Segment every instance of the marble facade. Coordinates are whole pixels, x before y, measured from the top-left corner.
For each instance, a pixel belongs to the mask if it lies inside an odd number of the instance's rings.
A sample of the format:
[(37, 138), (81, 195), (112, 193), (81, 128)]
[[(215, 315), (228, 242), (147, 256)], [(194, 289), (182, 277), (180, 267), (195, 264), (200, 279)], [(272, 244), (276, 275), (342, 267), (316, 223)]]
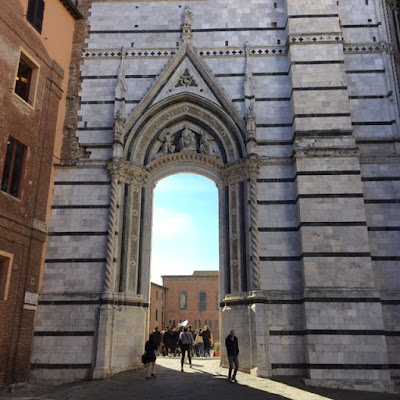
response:
[(144, 1), (94, 1), (87, 2), (87, 28), (80, 60), (77, 126), (68, 126), (69, 143), (80, 149), (57, 169), (43, 290), (39, 303), (32, 368), (32, 380), (65, 381), (86, 378), (102, 378), (140, 365), (148, 318), (152, 190), (160, 179), (179, 172), (199, 173), (215, 181), (219, 191), (221, 336), (233, 328), (241, 339), (241, 368), (258, 376), (299, 375), (314, 385), (390, 391), (399, 375), (400, 361), (399, 197), (400, 191), (398, 53), (390, 33), (389, 5), (382, 1), (285, 0), (265, 1), (252, 0)]

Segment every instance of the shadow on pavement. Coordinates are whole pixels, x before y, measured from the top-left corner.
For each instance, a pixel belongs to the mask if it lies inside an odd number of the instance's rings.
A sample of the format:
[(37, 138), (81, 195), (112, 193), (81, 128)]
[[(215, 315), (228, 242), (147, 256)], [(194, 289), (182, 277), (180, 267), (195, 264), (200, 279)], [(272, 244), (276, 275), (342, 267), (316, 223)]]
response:
[(374, 392), (357, 391), (353, 390), (330, 389), (318, 387), (313, 387), (305, 385), (301, 378), (295, 377), (280, 376), (272, 378), (273, 381), (277, 382), (312, 393), (321, 395), (333, 400), (400, 400), (400, 395), (394, 394)]
[(328, 389), (312, 388), (306, 386), (299, 380), (295, 378), (264, 379), (238, 372), (239, 383), (230, 383), (227, 379), (227, 369), (220, 367), (218, 361), (206, 360), (194, 358), (192, 369), (186, 363), (181, 373), (179, 359), (157, 359), (156, 377), (146, 380), (144, 369), (124, 372), (103, 380), (81, 382), (50, 387), (41, 385), (31, 385), (10, 394), (4, 392), (0, 394), (0, 400), (130, 400), (154, 400), (158, 399), (167, 400), (214, 400), (348, 400), (392, 400), (400, 398), (394, 395), (385, 395), (378, 393), (362, 393), (358, 392)]

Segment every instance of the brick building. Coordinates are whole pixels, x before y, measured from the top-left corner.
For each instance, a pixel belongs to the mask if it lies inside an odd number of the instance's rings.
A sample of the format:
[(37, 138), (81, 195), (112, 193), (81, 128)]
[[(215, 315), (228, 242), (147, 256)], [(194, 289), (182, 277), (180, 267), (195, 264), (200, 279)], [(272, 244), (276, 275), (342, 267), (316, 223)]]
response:
[(167, 293), (167, 289), (162, 286), (152, 282), (151, 284), (150, 297), (149, 327), (149, 332), (152, 332), (157, 325), (158, 325), (160, 332), (165, 325), (165, 300)]
[(0, 388), (26, 380), (30, 362), (34, 324), (43, 270), (52, 183), (53, 166), (60, 158), (63, 122), (65, 116), (66, 92), (69, 80), (69, 69), (75, 20), (81, 16), (71, 0), (48, 1), (38, 0), (2, 0), (0, 9), (0, 80), (0, 177), (1, 181), (0, 204)]
[(193, 329), (203, 328), (208, 324), (215, 341), (219, 340), (219, 275), (218, 271), (194, 271), (192, 275), (168, 275), (162, 276), (163, 281), (163, 285), (166, 289), (165, 306), (165, 324), (172, 326), (176, 326), (181, 322), (187, 320)]

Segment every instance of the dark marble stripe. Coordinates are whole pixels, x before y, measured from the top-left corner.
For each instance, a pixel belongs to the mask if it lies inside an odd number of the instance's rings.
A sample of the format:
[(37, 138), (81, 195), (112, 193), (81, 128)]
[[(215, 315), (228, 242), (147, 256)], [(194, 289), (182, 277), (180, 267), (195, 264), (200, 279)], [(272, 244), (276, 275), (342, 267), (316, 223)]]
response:
[(57, 181), (53, 183), (55, 184), (53, 185), (61, 186), (65, 186), (78, 185), (82, 186), (91, 185), (110, 185), (110, 182), (108, 181)]
[(107, 236), (108, 232), (50, 232), (49, 231), (48, 236)]
[(316, 335), (345, 335), (354, 336), (359, 335), (382, 336), (387, 334), (391, 336), (400, 336), (400, 331), (396, 332), (387, 332), (383, 330), (366, 330), (368, 329), (360, 330), (356, 330), (334, 329), (308, 329), (304, 330), (272, 330), (268, 333), (272, 336), (293, 336)]
[(47, 259), (46, 258), (45, 263), (78, 263), (101, 263), (106, 262), (106, 258), (58, 258), (56, 259)]
[(384, 227), (368, 227), (368, 231), (400, 231), (400, 226), (386, 226)]
[(361, 24), (357, 25), (341, 25), (341, 27), (347, 29), (370, 28), (375, 28), (379, 26), (379, 24)]
[(54, 209), (107, 209), (111, 206), (107, 205), (52, 205), (51, 208)]
[(392, 125), (396, 123), (395, 119), (391, 121), (376, 121), (358, 122), (352, 122), (352, 125), (355, 126), (373, 126), (388, 125)]
[(332, 369), (345, 370), (381, 370), (396, 369), (400, 369), (400, 364), (327, 364), (319, 364), (297, 363), (272, 363), (271, 366), (272, 369), (319, 369), (328, 370)]
[(364, 199), (364, 203), (367, 204), (396, 204), (400, 203), (400, 199)]
[(31, 365), (31, 369), (90, 369), (92, 366), (92, 364), (44, 364), (34, 363), (32, 364)]
[(392, 176), (390, 177), (361, 177), (362, 181), (371, 181), (375, 182), (392, 181), (400, 181), (400, 177), (396, 176)]
[(379, 69), (374, 70), (370, 69), (372, 70), (348, 70), (344, 72), (347, 74), (367, 74), (371, 73), (372, 74), (381, 73), (385, 73), (385, 69), (383, 69), (377, 70)]
[(34, 331), (34, 336), (83, 336), (94, 336), (94, 331)]
[(303, 14), (301, 15), (289, 15), (288, 18), (290, 19), (294, 19), (311, 18), (335, 18), (339, 17), (339, 14)]

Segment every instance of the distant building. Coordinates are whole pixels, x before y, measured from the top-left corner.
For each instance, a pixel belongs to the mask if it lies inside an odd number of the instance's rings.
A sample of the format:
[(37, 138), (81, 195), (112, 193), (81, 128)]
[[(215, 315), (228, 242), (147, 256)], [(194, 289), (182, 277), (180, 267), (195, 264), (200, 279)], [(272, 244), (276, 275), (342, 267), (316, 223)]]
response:
[[(72, 47), (75, 22), (81, 15), (71, 0), (6, 0), (1, 2), (0, 23), (0, 78), (0, 97), (2, 106), (0, 112), (0, 311), (0, 389), (9, 385), (26, 381), (30, 364), (34, 325), (40, 289), (42, 284), (46, 243), (53, 182), (54, 165), (59, 163), (67, 97)], [(39, 365), (50, 360), (44, 359), (40, 346), (47, 345), (55, 339), (48, 333), (36, 332), (38, 340), (35, 345), (39, 355), (35, 361)], [(68, 217), (63, 209), (62, 224), (65, 228)], [(59, 268), (67, 268), (65, 264), (57, 264)], [(49, 331), (54, 328), (47, 325)]]
[(194, 271), (192, 275), (168, 275), (162, 276), (163, 281), (163, 285), (166, 290), (165, 305), (165, 323), (170, 326), (177, 325), (181, 322), (187, 320), (194, 330), (208, 325), (213, 335), (215, 341), (219, 340), (219, 275), (218, 271)]
[(165, 304), (165, 300), (167, 292), (166, 288), (160, 285), (151, 282), (150, 301), (149, 326), (149, 332), (153, 331), (156, 326), (160, 329), (158, 330), (161, 331), (165, 325), (164, 312)]

